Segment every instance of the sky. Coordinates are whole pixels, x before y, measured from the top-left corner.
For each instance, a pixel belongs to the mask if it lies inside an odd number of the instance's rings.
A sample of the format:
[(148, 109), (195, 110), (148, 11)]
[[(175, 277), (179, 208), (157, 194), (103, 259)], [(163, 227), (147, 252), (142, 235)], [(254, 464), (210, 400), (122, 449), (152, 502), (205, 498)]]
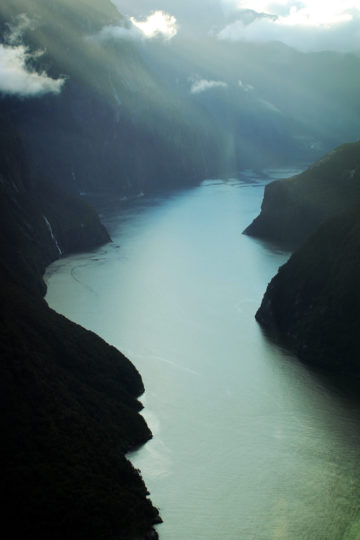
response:
[[(139, 31), (148, 34), (146, 38), (160, 37), (171, 39), (176, 36), (202, 35), (209, 34), (221, 40), (259, 42), (264, 43), (274, 41), (279, 41), (304, 52), (327, 50), (342, 52), (360, 51), (360, 0), (277, 0), (273, 1), (261, 0), (193, 0), (191, 3), (177, 0), (138, 0), (135, 8), (133, 2), (128, 0), (111, 0)], [(156, 17), (152, 15), (156, 11)]]

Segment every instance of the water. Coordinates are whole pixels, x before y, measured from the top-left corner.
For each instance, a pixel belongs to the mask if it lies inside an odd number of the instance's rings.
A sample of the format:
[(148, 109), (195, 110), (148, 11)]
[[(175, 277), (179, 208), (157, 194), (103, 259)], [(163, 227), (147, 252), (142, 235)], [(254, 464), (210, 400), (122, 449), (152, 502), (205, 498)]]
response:
[(141, 372), (146, 387), (144, 415), (154, 434), (153, 440), (131, 456), (134, 465), (141, 470), (154, 502), (160, 509), (164, 522), (158, 529), (161, 540), (266, 540), (273, 539), (302, 540), (351, 540), (360, 538), (360, 407), (355, 390), (313, 372), (267, 341), (253, 318), (268, 282), (289, 255), (240, 234), (259, 211), (265, 179), (249, 171), (244, 177), (227, 181), (206, 181), (200, 187), (157, 198), (140, 198), (125, 206), (118, 201), (98, 201), (114, 242), (92, 253), (77, 255), (58, 261), (49, 268), (46, 277), (49, 289), (47, 299), (50, 305), (73, 320), (95, 331), (126, 354)]

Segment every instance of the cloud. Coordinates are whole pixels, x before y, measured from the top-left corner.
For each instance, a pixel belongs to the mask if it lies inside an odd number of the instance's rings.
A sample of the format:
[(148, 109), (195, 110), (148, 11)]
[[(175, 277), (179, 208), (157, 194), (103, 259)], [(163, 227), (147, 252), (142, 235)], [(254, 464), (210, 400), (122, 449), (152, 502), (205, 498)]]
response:
[(34, 21), (29, 18), (27, 14), (24, 13), (17, 16), (11, 21), (7, 23), (7, 28), (8, 26), (9, 32), (5, 36), (5, 40), (7, 44), (14, 45), (19, 45), (22, 41), (23, 35), (26, 30), (34, 30), (36, 26), (35, 25)]
[(138, 21), (133, 17), (129, 18), (133, 25), (137, 28), (143, 33), (146, 38), (151, 38), (159, 36), (163, 37), (165, 39), (170, 39), (174, 37), (177, 33), (178, 29), (177, 22), (175, 17), (164, 12), (159, 10), (152, 13), (143, 21)]
[(209, 80), (203, 79), (198, 80), (192, 81), (192, 83), (190, 91), (192, 94), (197, 94), (215, 88), (227, 88), (228, 84), (226, 82), (222, 81)]
[(245, 92), (249, 92), (254, 90), (254, 86), (250, 84), (244, 83), (243, 81), (239, 80), (238, 82), (238, 86)]
[(104, 27), (96, 37), (101, 40), (121, 39), (126, 40), (141, 40), (157, 38), (161, 38), (166, 40), (170, 40), (177, 34), (178, 28), (177, 22), (175, 17), (159, 10), (151, 13), (145, 20), (138, 20), (133, 17), (129, 18), (124, 25), (120, 26), (109, 25)]
[(15, 45), (15, 46), (0, 44), (0, 92), (4, 94), (14, 95), (22, 97), (31, 97), (40, 96), (48, 93), (59, 94), (65, 81), (63, 78), (53, 79), (43, 71), (39, 73), (29, 67), (29, 61), (40, 54), (38, 53), (32, 55), (24, 45)]
[(347, 19), (351, 11), (359, 11), (360, 8), (358, 0), (264, 0), (222, 0), (227, 4), (231, 4), (240, 11), (247, 10), (252, 10), (258, 13), (264, 13), (285, 19), (288, 18), (295, 22), (308, 25), (331, 24), (342, 22)]
[[(218, 33), (218, 39), (237, 41), (242, 40), (260, 42), (281, 41), (290, 46), (304, 51), (321, 50), (332, 50), (346, 52), (360, 49), (360, 9), (359, 2), (354, 0), (319, 0), (315, 1), (305, 0), (301, 2), (293, 0), (278, 0), (274, 2), (259, 0), (250, 1), (244, 0), (234, 1), (240, 11), (238, 20), (228, 25)], [(260, 15), (251, 21), (245, 21), (241, 14), (250, 7)], [(264, 18), (264, 13), (272, 16)]]
[(140, 40), (144, 38), (144, 36), (142, 32), (132, 25), (128, 27), (122, 26), (109, 25), (102, 28), (100, 32), (95, 37), (101, 41), (116, 40)]

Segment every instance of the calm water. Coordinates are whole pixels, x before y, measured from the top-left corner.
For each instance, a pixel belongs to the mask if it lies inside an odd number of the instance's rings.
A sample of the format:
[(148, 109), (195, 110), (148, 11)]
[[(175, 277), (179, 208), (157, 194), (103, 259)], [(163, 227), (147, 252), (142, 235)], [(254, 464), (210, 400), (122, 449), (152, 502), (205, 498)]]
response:
[(158, 198), (140, 198), (124, 206), (120, 201), (98, 201), (114, 242), (94, 252), (70, 257), (54, 263), (47, 271), (48, 294), (47, 300), (56, 310), (97, 333), (124, 352), (141, 372), (146, 387), (144, 415), (154, 434), (153, 440), (131, 456), (134, 465), (141, 470), (154, 502), (160, 509), (164, 524), (158, 528), (161, 540), (267, 540), (272, 539), (347, 540), (360, 539), (360, 408), (356, 393), (312, 372), (266, 340), (253, 317), (268, 282), (289, 255), (240, 234), (259, 211), (265, 179), (248, 173), (238, 180), (204, 182), (200, 187)]

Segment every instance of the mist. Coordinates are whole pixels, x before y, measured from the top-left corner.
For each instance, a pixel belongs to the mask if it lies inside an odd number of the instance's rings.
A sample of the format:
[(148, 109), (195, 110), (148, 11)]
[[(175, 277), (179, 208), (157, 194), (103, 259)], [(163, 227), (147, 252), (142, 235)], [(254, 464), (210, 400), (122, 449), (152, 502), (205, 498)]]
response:
[[(70, 188), (82, 191), (97, 185), (123, 192), (145, 192), (155, 186), (197, 181), (206, 176), (225, 176), (248, 167), (258, 168), (311, 162), (344, 140), (351, 141), (359, 137), (360, 113), (356, 100), (360, 90), (360, 58), (354, 53), (312, 50), (306, 54), (295, 46), (295, 35), (301, 41), (304, 28), (300, 26), (298, 35), (289, 25), (279, 24), (280, 17), (295, 17), (289, 3), (273, 11), (260, 1), (252, 10), (245, 2), (218, 1), (189, 3), (145, 0), (135, 4), (118, 0), (100, 5), (94, 0), (86, 0), (86, 15), (82, 5), (73, 5), (64, 0), (49, 4), (42, 0), (4, 2), (0, 9), (3, 27), (0, 55), (2, 73), (1, 92), (9, 96), (42, 96), (36, 115), (26, 114), (31, 152), (35, 163), (42, 168), (46, 159), (46, 168)], [(67, 159), (45, 158), (41, 149), (41, 135), (44, 131), (53, 133), (54, 145)], [(88, 146), (102, 148), (105, 169), (100, 162), (90, 164), (86, 156)], [(344, 24), (356, 27), (358, 14), (355, 10), (349, 19), (333, 26), (331, 32), (342, 33)], [(285, 31), (276, 42), (270, 32), (257, 39), (257, 28), (276, 28)], [(313, 25), (307, 31), (320, 36), (323, 30)], [(293, 36), (293, 46), (286, 45), (285, 32)], [(12, 106), (23, 116), (23, 106), (14, 101)], [(117, 172), (119, 162), (126, 173), (120, 179)], [(52, 131), (61, 117), (64, 128)], [(74, 137), (79, 141), (75, 146), (67, 144)]]

